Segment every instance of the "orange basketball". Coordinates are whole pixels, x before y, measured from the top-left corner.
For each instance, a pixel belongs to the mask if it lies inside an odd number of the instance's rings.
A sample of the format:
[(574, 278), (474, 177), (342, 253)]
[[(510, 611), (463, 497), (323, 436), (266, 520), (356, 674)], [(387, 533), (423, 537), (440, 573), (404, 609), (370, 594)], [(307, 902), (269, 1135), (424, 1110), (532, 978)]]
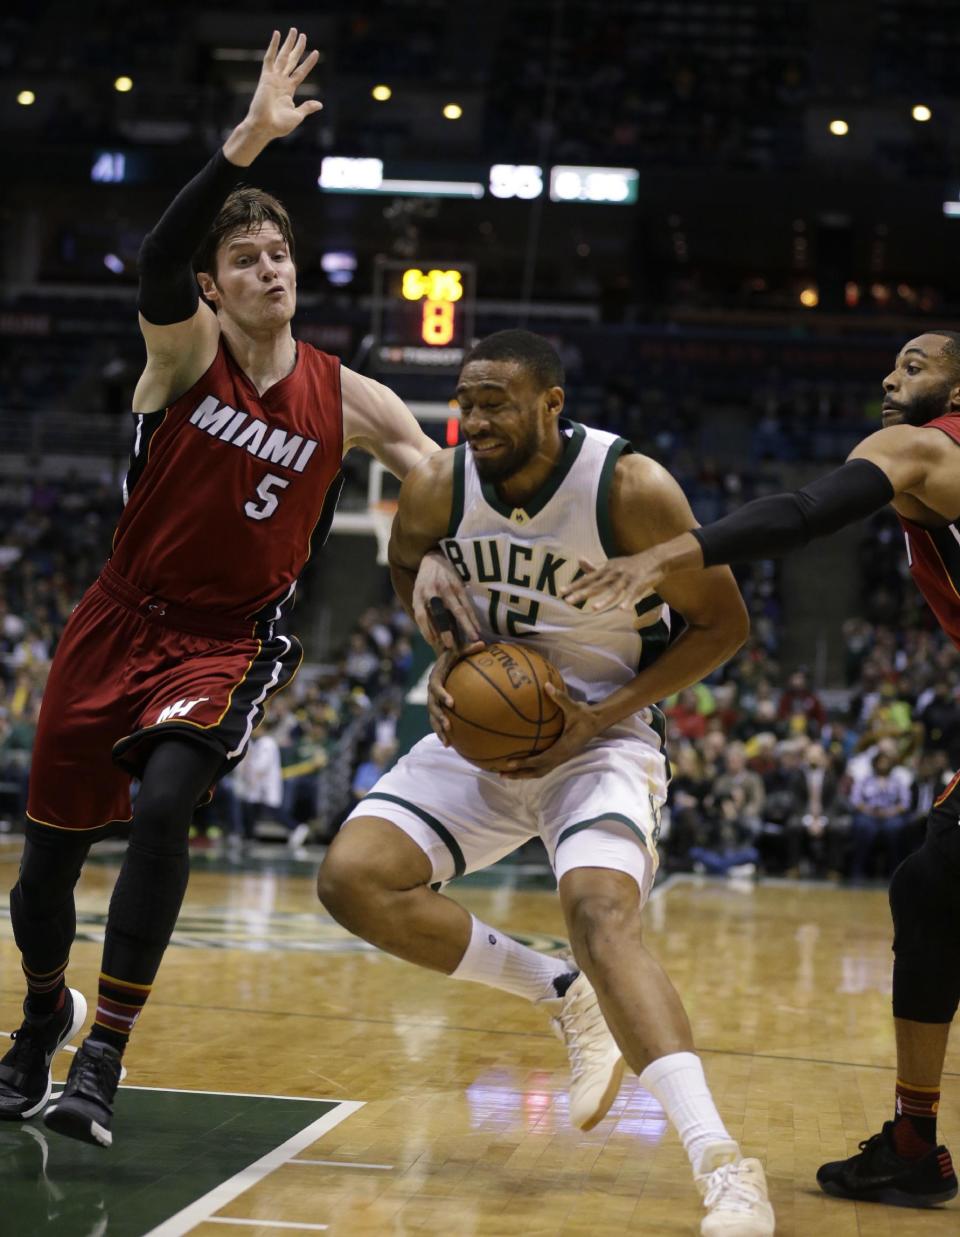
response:
[(446, 678), (444, 686), (454, 700), (454, 707), (449, 712), (451, 727), (447, 734), (451, 744), (462, 757), (484, 769), (495, 770), (509, 760), (536, 755), (548, 749), (562, 733), (564, 721), (563, 709), (544, 691), (548, 681), (563, 689), (563, 681), (558, 671), (533, 648), (511, 643), (495, 643), (456, 663)]

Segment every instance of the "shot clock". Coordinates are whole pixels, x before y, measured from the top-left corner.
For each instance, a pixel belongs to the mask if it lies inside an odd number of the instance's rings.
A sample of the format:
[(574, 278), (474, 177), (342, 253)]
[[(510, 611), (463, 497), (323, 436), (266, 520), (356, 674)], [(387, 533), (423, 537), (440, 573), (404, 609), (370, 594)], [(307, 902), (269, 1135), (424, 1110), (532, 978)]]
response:
[(456, 371), (473, 338), (475, 267), (471, 263), (399, 261), (381, 258), (376, 262), (373, 307), (374, 363), (379, 371), (433, 372), (440, 373)]

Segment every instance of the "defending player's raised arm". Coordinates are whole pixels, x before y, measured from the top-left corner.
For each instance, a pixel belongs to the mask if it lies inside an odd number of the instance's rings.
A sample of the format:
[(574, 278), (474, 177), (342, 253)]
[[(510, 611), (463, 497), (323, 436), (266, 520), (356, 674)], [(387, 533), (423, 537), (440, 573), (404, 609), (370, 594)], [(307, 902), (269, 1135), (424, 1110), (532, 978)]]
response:
[(402, 480), (421, 459), (441, 449), (427, 436), (405, 403), (389, 388), (381, 383), (341, 366), (341, 382), (344, 429), (344, 453), (353, 446), (367, 451), (382, 463), (393, 475)]
[(316, 50), (305, 57), (306, 37), (291, 29), (281, 45), (279, 33), (275, 31), (264, 56), (260, 79), (244, 120), (233, 130), (223, 147), (177, 196), (144, 241), (139, 254), (139, 323), (147, 347), (147, 364), (136, 390), (134, 408), (152, 412), (193, 384), (213, 361), (220, 335), (216, 315), (200, 298), (191, 260), (226, 199), (252, 162), (273, 139), (287, 135), (322, 105), (314, 99), (296, 105), (293, 95), (319, 59)]

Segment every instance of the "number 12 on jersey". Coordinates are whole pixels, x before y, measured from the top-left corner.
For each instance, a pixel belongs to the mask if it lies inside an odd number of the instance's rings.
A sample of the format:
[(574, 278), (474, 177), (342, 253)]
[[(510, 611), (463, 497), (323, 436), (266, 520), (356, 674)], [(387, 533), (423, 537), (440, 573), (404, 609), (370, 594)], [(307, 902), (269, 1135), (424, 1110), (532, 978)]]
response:
[(536, 627), (541, 602), (530, 598), (526, 612), (520, 609), (505, 609), (502, 604), (505, 600), (508, 605), (515, 606), (520, 605), (520, 597), (515, 594), (508, 595), (499, 590), (492, 590), (490, 592), (490, 602), (488, 614), (489, 623), (493, 633), (499, 636), (506, 634), (517, 637), (523, 634), (517, 629), (520, 625), (530, 628)]

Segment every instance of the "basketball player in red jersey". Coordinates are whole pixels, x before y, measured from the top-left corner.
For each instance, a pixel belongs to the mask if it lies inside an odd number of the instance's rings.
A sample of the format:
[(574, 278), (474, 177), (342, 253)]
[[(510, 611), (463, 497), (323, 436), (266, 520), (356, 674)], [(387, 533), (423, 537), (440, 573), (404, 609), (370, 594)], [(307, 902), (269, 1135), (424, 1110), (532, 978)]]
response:
[[(25, 845), (18, 882), (11, 894), (11, 917), (28, 987), (23, 1023), (0, 1066), (0, 1118), (24, 1119), (43, 1109), (50, 1094), (50, 1059), (85, 1022), (86, 1002), (63, 980), (76, 928), (73, 889), (92, 841), (127, 830), (131, 839), (109, 906), (95, 1022), (71, 1067), (65, 1091), (43, 1116), (48, 1127), (94, 1144), (110, 1145), (112, 1108), (127, 1039), (147, 997), (176, 921), (188, 879), (188, 829), (195, 806), (209, 797), (213, 784), (239, 762), (270, 698), (293, 678), (303, 653), (296, 639), (276, 632), (311, 549), (329, 530), (341, 483), (341, 458), (352, 445), (368, 449), (399, 477), (435, 448), (397, 396), (292, 336), (290, 324), (297, 300), (291, 222), (279, 202), (257, 189), (236, 187), (260, 152), (322, 106), (316, 102), (294, 103), (295, 92), (319, 58), (292, 29), (283, 40), (274, 32), (248, 114), (205, 168), (182, 190), (144, 242), (140, 257), (140, 321), (148, 358), (134, 395), (135, 439), (111, 558), (74, 611), (59, 643), (43, 701), (32, 764)], [(141, 780), (131, 809), (130, 776)], [(458, 611), (460, 601), (447, 590), (446, 603)]]
[[(960, 648), (960, 333), (936, 329), (905, 343), (884, 383), (883, 428), (860, 443), (841, 468), (794, 493), (771, 496), (748, 503), (729, 516), (637, 555), (615, 559), (583, 576), (564, 595), (573, 603), (589, 598), (596, 609), (632, 605), (675, 573), (734, 562), (776, 557), (892, 503), (904, 529), (910, 573), (948, 637)], [(926, 1208), (948, 1200), (957, 1194), (957, 1181), (947, 1148), (937, 1144), (936, 1123), (949, 1029), (960, 1002), (960, 772), (933, 805), (924, 846), (900, 865), (891, 880), (890, 901), (894, 925), (893, 1007), (897, 1048), (895, 1116), (850, 1159), (822, 1165), (817, 1175), (823, 1191), (838, 1197)]]

